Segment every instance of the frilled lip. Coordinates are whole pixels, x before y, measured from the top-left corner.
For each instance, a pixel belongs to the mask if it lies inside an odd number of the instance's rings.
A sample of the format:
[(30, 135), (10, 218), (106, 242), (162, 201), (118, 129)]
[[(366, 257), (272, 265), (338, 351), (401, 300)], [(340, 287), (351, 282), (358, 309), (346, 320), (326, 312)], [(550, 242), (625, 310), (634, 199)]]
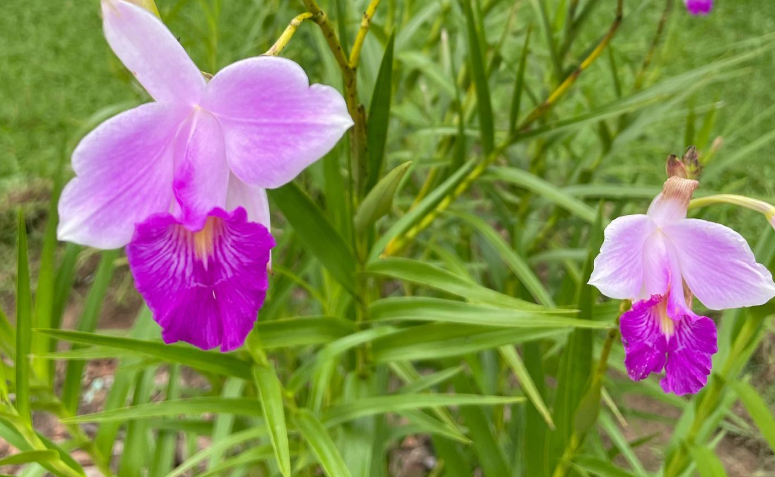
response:
[(666, 372), (660, 383), (665, 392), (681, 395), (696, 393), (706, 385), (712, 364), (712, 357), (717, 351), (717, 337), (716, 326), (710, 318), (696, 315), (687, 307), (676, 307), (672, 309), (668, 306), (669, 295), (654, 295), (647, 299), (635, 302), (632, 308), (620, 317), (620, 326), (622, 341), (625, 351), (625, 365), (631, 380), (641, 380), (647, 378), (650, 374)]
[(225, 352), (240, 347), (251, 330), (264, 301), (268, 284), (267, 268), (271, 249), (276, 245), (273, 237), (263, 225), (247, 221), (247, 212), (242, 207), (230, 212), (216, 208), (209, 212), (204, 227), (195, 233), (188, 230), (179, 219), (170, 214), (157, 214), (138, 224), (132, 240), (127, 247), (127, 256), (137, 289), (146, 301), (155, 319), (163, 329), (162, 336), (166, 343), (184, 341), (203, 349), (219, 348)]

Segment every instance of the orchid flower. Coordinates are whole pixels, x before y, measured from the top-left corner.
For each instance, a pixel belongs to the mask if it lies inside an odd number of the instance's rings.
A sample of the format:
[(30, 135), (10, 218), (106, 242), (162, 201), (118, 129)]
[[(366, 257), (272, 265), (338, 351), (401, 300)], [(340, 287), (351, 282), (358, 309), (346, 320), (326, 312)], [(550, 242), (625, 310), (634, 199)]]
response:
[(123, 0), (102, 0), (104, 34), (112, 49), (154, 100), (105, 121), (83, 139), (73, 153), (72, 163), (76, 176), (64, 189), (59, 206), (59, 239), (109, 250), (127, 245), (129, 263), (138, 288), (161, 325), (165, 342), (186, 341), (206, 350), (220, 345), (223, 352), (240, 346), (253, 325), (266, 293), (269, 251), (273, 246), (265, 188), (281, 187), (330, 150), (352, 124), (343, 98), (334, 88), (310, 83), (302, 68), (290, 60), (273, 57), (249, 58), (225, 67), (208, 82), (169, 30), (149, 11)]
[(713, 6), (713, 0), (684, 0), (686, 6), (690, 14), (695, 15), (707, 15), (712, 10)]
[(589, 282), (610, 298), (634, 301), (633, 308), (621, 316), (620, 327), (626, 356), (625, 363), (629, 376), (634, 380), (642, 380), (650, 374), (665, 371), (661, 384), (664, 391), (681, 395), (698, 392), (706, 383), (711, 370), (711, 360), (717, 349), (716, 325), (710, 318), (696, 315), (692, 310), (692, 296), (697, 297), (707, 308), (715, 310), (762, 305), (775, 296), (775, 284), (769, 271), (755, 260), (753, 253), (742, 236), (725, 226), (703, 220), (686, 218), (689, 201), (699, 182), (679, 177), (671, 177), (649, 207), (647, 214), (631, 215), (617, 218), (605, 229), (605, 239)]

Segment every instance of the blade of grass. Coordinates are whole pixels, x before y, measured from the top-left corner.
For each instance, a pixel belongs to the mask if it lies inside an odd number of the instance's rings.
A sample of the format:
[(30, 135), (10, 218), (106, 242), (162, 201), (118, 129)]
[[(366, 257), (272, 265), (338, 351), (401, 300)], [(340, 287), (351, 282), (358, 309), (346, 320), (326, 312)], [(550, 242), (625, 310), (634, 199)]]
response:
[(731, 385), (744, 405), (748, 413), (765, 439), (769, 444), (771, 449), (775, 452), (775, 420), (766, 403), (753, 386), (747, 383), (740, 381), (731, 383)]
[(477, 302), (507, 308), (522, 310), (548, 310), (541, 306), (506, 295), (476, 284), (472, 284), (470, 280), (463, 278), (443, 269), (427, 263), (415, 260), (399, 258), (388, 258), (371, 263), (367, 268), (368, 273), (375, 274), (434, 288), (462, 297), (472, 302)]
[(259, 396), (266, 426), (280, 471), (286, 477), (290, 477), (291, 473), (290, 451), (284, 409), (282, 388), (273, 366), (268, 363), (264, 365), (258, 364), (253, 367), (254, 379), (259, 391)]
[(462, 0), (463, 10), (466, 18), (469, 60), (477, 99), (476, 103), (478, 112), (481, 135), (482, 147), (485, 154), (490, 154), (494, 148), (494, 123), (490, 92), (482, 48), (485, 43), (483, 32), (478, 31), (471, 3), (475, 0)]
[(449, 395), (427, 394), (416, 394), (399, 394), (367, 397), (355, 402), (336, 406), (326, 409), (323, 421), (327, 427), (334, 426), (361, 417), (378, 414), (428, 408), (456, 406), (475, 406), (509, 404), (524, 402), (524, 397), (511, 397), (456, 394)]
[[(96, 328), (99, 314), (114, 272), (114, 263), (119, 254), (118, 250), (102, 252), (102, 258), (87, 298), (85, 307), (78, 324), (78, 331), (83, 332), (91, 332)], [(77, 411), (81, 393), (81, 380), (85, 363), (78, 361), (69, 361), (67, 367), (66, 374), (62, 390), (62, 403), (73, 416)], [(79, 347), (75, 343), (72, 347)]]
[(369, 111), (367, 133), (368, 155), (369, 163), (366, 189), (367, 193), (377, 184), (383, 168), (385, 147), (388, 131), (393, 85), (392, 81), (393, 73), (393, 58), (395, 38), (395, 31), (393, 31), (387, 43), (373, 91)]
[(344, 288), (353, 293), (355, 289), (354, 275), (356, 260), (352, 251), (339, 233), (328, 220), (314, 201), (294, 183), (290, 183), (280, 188), (267, 191), (273, 201), (280, 209), (285, 217), (297, 233), (308, 249)]
[(85, 345), (92, 345), (124, 349), (147, 356), (170, 362), (178, 363), (197, 369), (221, 375), (237, 377), (246, 380), (251, 379), (250, 363), (233, 355), (200, 350), (186, 345), (169, 345), (159, 342), (128, 338), (109, 336), (91, 333), (62, 330), (35, 330), (40, 333), (44, 333), (59, 339)]
[(30, 410), (30, 356), (32, 336), (30, 276), (28, 256), (28, 248), (26, 226), (21, 208), (18, 212), (17, 224), (18, 228), (17, 235), (17, 268), (16, 291), (16, 354), (15, 359), (16, 409), (19, 415), (28, 426), (32, 425)]
[(536, 386), (516, 350), (513, 346), (503, 346), (498, 349), (501, 355), (518, 380), (524, 392), (552, 430), (556, 429), (550, 412)]
[(352, 477), (350, 472), (335, 445), (331, 437), (317, 418), (309, 411), (305, 409), (301, 409), (294, 416), (294, 421), (305, 440), (311, 448), (321, 466), (328, 477)]

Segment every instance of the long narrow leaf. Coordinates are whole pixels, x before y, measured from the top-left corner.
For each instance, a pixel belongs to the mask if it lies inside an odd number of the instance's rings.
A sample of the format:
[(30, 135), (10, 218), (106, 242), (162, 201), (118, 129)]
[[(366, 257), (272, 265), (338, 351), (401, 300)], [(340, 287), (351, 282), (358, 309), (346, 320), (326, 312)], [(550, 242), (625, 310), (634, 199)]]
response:
[(328, 477), (352, 477), (350, 472), (330, 436), (324, 427), (316, 417), (309, 410), (303, 409), (295, 413), (294, 420), (297, 427), (312, 450)]
[(290, 451), (284, 409), (282, 387), (271, 364), (265, 365), (255, 365), (253, 369), (254, 378), (259, 391), (259, 395), (265, 419), (265, 424), (268, 431), (278, 466), (282, 474), (287, 477), (291, 476)]

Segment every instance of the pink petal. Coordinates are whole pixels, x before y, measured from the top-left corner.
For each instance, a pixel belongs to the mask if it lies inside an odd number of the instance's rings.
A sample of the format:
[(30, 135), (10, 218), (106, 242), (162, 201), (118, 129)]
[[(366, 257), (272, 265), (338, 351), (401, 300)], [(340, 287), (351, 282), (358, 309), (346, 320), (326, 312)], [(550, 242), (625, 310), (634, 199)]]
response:
[(661, 227), (679, 220), (686, 218), (687, 209), (693, 193), (699, 185), (698, 181), (675, 177), (671, 177), (665, 183), (662, 191), (652, 202), (648, 210), (647, 215), (652, 218), (657, 225)]
[(692, 293), (707, 307), (713, 309), (723, 309), (762, 305), (775, 296), (775, 284), (769, 271), (763, 266), (757, 263), (751, 250), (743, 237), (731, 229), (722, 225), (698, 219), (686, 219), (667, 226), (663, 230), (675, 246), (682, 275)]
[(185, 226), (194, 231), (201, 229), (204, 225), (208, 212), (214, 208), (224, 208), (226, 201), (229, 178), (229, 169), (226, 161), (223, 137), (219, 123), (213, 115), (198, 108), (183, 124), (176, 140), (174, 155), (175, 159), (174, 188), (175, 195), (181, 208), (180, 217)]
[(715, 323), (709, 318), (692, 314), (686, 315), (676, 322), (675, 331), (668, 344), (668, 357), (665, 369), (667, 373), (660, 383), (665, 392), (672, 392), (678, 395), (695, 394), (705, 386), (712, 367), (712, 357), (717, 351), (717, 335)]
[(267, 195), (265, 189), (245, 183), (232, 174), (230, 174), (226, 203), (227, 210), (233, 210), (238, 207), (242, 207), (246, 209), (249, 221), (260, 223), (270, 230), (270, 213)]
[(217, 208), (210, 213), (205, 228), (198, 232), (191, 232), (170, 214), (157, 214), (138, 225), (134, 236), (127, 248), (127, 255), (137, 288), (146, 301), (156, 320), (162, 328), (165, 342), (185, 341), (203, 349), (209, 349), (220, 346), (221, 351), (229, 351), (240, 347), (251, 330), (263, 303), (268, 285), (267, 268), (270, 250), (276, 243), (265, 227), (259, 224), (248, 222), (245, 210), (240, 208), (230, 214)]
[(114, 52), (154, 99), (158, 101), (178, 102), (193, 105), (198, 102), (206, 84), (204, 78), (175, 37), (156, 16), (139, 6), (120, 0), (102, 0), (102, 7), (104, 32), (107, 40)]
[(606, 296), (617, 299), (632, 299), (638, 297), (641, 293), (644, 278), (643, 253), (644, 244), (655, 229), (653, 222), (645, 215), (630, 215), (617, 218), (608, 225), (605, 230), (605, 239), (599, 255), (595, 259), (593, 272), (588, 283), (595, 286)]
[[(644, 244), (642, 253), (643, 267), (643, 288), (638, 298), (645, 299), (654, 295), (663, 295), (667, 294), (671, 279), (677, 269), (671, 261), (671, 255), (668, 243), (662, 233), (656, 232), (650, 235)], [(680, 283), (680, 274), (678, 274), (678, 279)]]
[(634, 380), (641, 380), (646, 378), (649, 374), (661, 372), (665, 365), (666, 360), (667, 342), (666, 336), (661, 327), (661, 318), (660, 313), (664, 313), (664, 306), (661, 295), (654, 295), (647, 300), (642, 300), (634, 303), (632, 309), (621, 315), (620, 322), (620, 328), (625, 354), (625, 364), (630, 378)]
[(713, 4), (713, 0), (685, 0), (685, 3), (688, 10), (692, 15), (707, 15), (712, 10)]
[(105, 249), (119, 248), (131, 240), (135, 223), (144, 220), (148, 215), (168, 210), (172, 201), (172, 146), (175, 133), (188, 111), (168, 104), (152, 103), (143, 105), (107, 120), (81, 140), (73, 154), (72, 164), (77, 176), (65, 187), (59, 203), (60, 222), (58, 229), (58, 239)]
[(235, 175), (247, 183), (266, 188), (276, 188), (290, 181), (304, 169), (330, 151), (352, 124), (344, 99), (334, 88), (321, 85), (309, 85), (307, 76), (299, 65), (289, 60), (275, 57), (257, 57), (234, 63), (221, 71), (209, 82), (201, 106), (215, 114), (223, 127), (229, 163)]

